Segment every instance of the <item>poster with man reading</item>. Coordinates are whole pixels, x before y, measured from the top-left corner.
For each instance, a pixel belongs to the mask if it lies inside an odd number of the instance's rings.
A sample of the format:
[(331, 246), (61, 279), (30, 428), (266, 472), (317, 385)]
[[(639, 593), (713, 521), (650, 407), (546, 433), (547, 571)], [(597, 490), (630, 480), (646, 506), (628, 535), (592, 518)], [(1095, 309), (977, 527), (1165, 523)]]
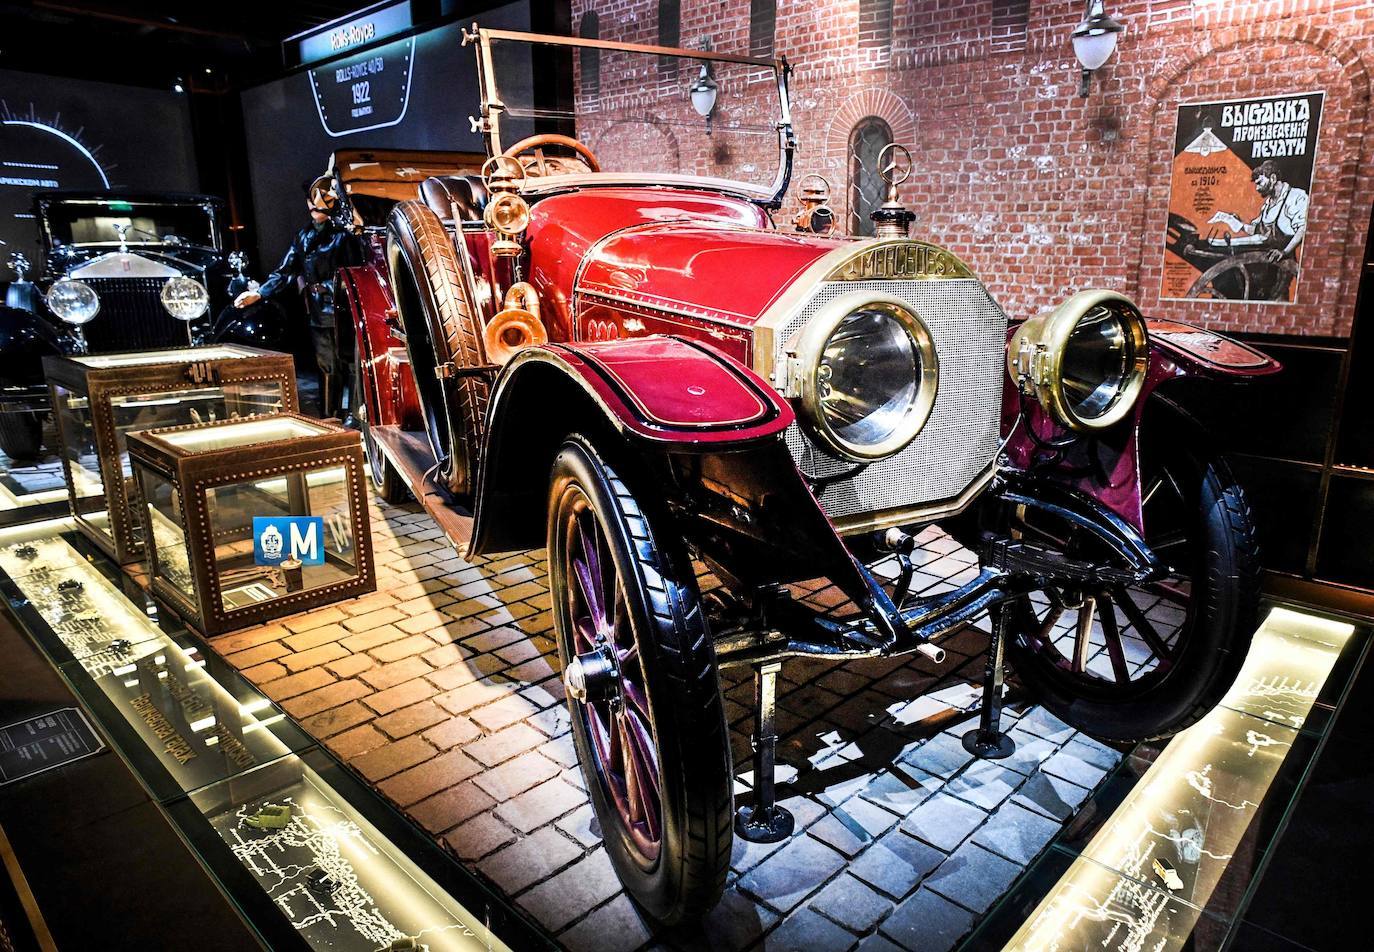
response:
[(1293, 303), (1299, 281), (1324, 93), (1314, 92), (1231, 101), (1181, 104), (1178, 109), (1160, 298), (1282, 303)]

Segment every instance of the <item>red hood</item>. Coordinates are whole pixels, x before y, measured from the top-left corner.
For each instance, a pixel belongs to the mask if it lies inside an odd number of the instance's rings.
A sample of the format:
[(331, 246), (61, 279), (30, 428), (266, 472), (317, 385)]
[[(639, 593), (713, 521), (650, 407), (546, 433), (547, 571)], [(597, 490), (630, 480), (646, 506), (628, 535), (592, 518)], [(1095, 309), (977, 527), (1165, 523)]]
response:
[(751, 326), (777, 297), (811, 264), (846, 241), (780, 233), (761, 209), (748, 202), (708, 193), (648, 188), (608, 188), (569, 193), (544, 199), (534, 206), (528, 234), (532, 259), (531, 280), (557, 313), (552, 333), (571, 328), (569, 305), (574, 293), (582, 300), (630, 304), (737, 326)]
[(841, 242), (715, 223), (657, 223), (620, 231), (594, 248), (576, 283), (577, 294), (595, 298), (610, 299), (750, 327), (783, 292), (813, 263), (837, 247)]

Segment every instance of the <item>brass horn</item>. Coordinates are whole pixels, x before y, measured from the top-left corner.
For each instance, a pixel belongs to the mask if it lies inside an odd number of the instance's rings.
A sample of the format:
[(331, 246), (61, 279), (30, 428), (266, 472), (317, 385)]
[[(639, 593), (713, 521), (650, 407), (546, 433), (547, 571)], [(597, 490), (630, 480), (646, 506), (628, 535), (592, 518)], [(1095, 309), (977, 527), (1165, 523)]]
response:
[(504, 365), (520, 350), (528, 346), (546, 343), (549, 337), (539, 315), (539, 305), (536, 291), (529, 283), (519, 282), (512, 285), (506, 292), (503, 309), (487, 322), (483, 334), (485, 349), (489, 360), (498, 365)]

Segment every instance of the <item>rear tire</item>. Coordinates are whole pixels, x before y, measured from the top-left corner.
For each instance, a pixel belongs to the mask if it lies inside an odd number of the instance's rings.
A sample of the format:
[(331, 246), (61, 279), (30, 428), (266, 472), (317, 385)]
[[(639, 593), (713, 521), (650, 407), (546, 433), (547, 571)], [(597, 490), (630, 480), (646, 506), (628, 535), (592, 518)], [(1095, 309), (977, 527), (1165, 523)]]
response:
[(451, 365), (458, 370), (482, 366), (487, 362), (482, 343), (482, 323), (458, 259), (455, 241), (432, 210), (420, 200), (398, 202), (391, 211), (388, 224), (387, 259), (400, 322), (405, 330), (406, 348), (414, 374), (428, 436), (438, 464), (437, 475), (448, 491), (461, 496), (474, 491), (479, 446), (490, 389), (487, 378), (473, 375), (440, 378), (436, 373)]
[(613, 693), (604, 699), (568, 697), (575, 744), (607, 850), (626, 892), (655, 920), (668, 925), (696, 919), (715, 905), (723, 891), (733, 837), (730, 752), (715, 659), (690, 561), (672, 536), (657, 536), (640, 501), (587, 441), (573, 437), (557, 454), (551, 478), (548, 538), (551, 589), (558, 646), (565, 673), (574, 656), (615, 649)]
[(11, 412), (0, 411), (0, 450), (12, 460), (19, 462), (27, 462), (35, 460), (41, 454), (43, 415), (29, 411)]
[(370, 424), (371, 415), (368, 408), (360, 358), (356, 354), (353, 364), (353, 417), (362, 437), (372, 483), (379, 497), (389, 504), (399, 504), (409, 498), (409, 491), (401, 477), (380, 448), (372, 434)]

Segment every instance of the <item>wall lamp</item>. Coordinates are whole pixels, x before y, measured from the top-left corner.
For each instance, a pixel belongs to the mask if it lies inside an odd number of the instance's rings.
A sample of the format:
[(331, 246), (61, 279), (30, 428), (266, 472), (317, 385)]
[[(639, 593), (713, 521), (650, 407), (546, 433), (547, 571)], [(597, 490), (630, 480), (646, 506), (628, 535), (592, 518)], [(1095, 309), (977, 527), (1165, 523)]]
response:
[(1088, 97), (1091, 73), (1103, 66), (1111, 57), (1117, 45), (1118, 35), (1124, 30), (1124, 26), (1105, 12), (1103, 0), (1087, 0), (1083, 20), (1071, 34), (1075, 55), (1082, 68), (1079, 97)]
[[(710, 133), (711, 121), (718, 97), (718, 86), (713, 77), (709, 62), (701, 62), (700, 73), (689, 88), (690, 101), (697, 114), (706, 120), (708, 136)], [(708, 38), (701, 41), (701, 50), (708, 51), (712, 48)]]

